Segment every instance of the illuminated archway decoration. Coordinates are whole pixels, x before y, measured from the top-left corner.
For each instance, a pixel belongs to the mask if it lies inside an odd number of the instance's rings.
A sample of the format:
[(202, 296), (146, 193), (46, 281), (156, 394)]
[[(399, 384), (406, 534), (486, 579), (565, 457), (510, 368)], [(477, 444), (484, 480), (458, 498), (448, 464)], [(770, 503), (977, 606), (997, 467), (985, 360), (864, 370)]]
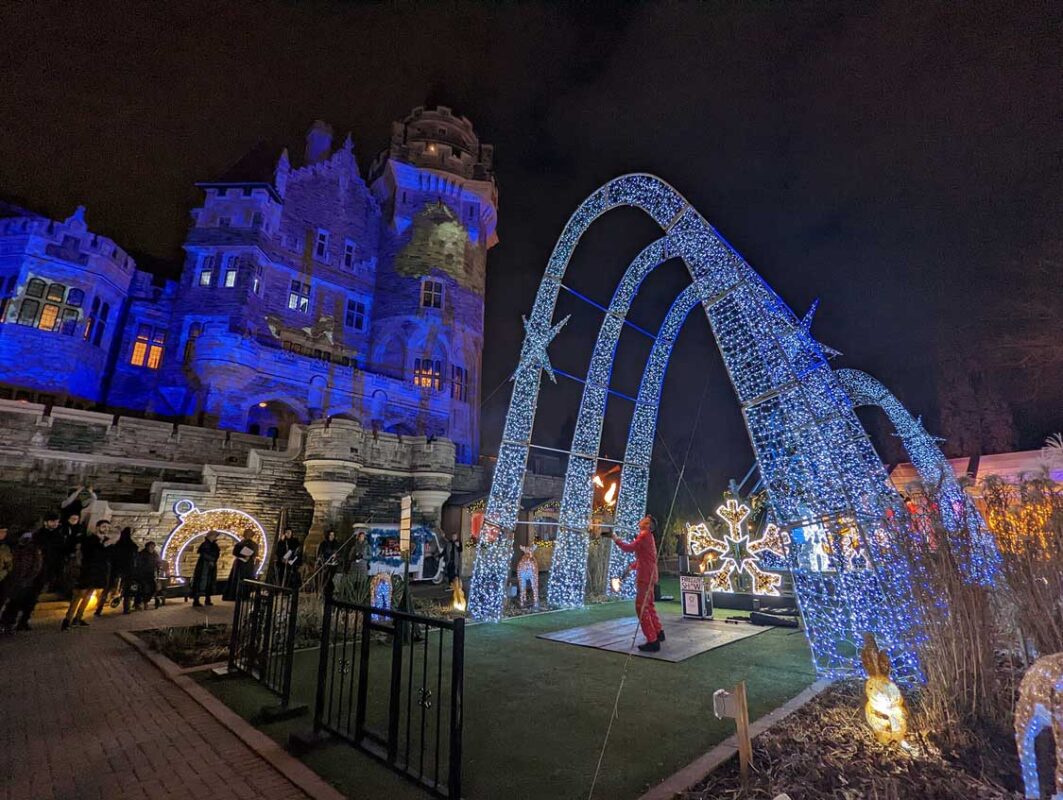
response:
[[(775, 525), (769, 522), (759, 537), (752, 539), (746, 528), (745, 523), (751, 512), (749, 506), (739, 503), (732, 497), (714, 511), (728, 525), (728, 531), (723, 540), (717, 538), (704, 522), (686, 526), (691, 554), (701, 559), (701, 570), (709, 577), (713, 591), (735, 592), (734, 577), (744, 573), (750, 578), (753, 594), (773, 596), (779, 596), (782, 576), (777, 573), (762, 569), (760, 565), (760, 554), (770, 552), (780, 557), (785, 557), (787, 553), (786, 535)], [(721, 564), (718, 569), (706, 571), (704, 556), (714, 554)]]
[(995, 542), (974, 502), (961, 486), (951, 466), (938, 446), (938, 440), (926, 431), (920, 418), (915, 418), (883, 384), (867, 373), (853, 369), (841, 369), (836, 372), (840, 383), (848, 394), (854, 406), (875, 406), (884, 412), (901, 440), (906, 452), (923, 484), (935, 488), (940, 501), (941, 520), (948, 531), (957, 532), (963, 525), (968, 528), (969, 541), (975, 544), (965, 567), (970, 578), (991, 585), (995, 582), (999, 567), (999, 554)]
[(175, 578), (188, 578), (180, 575), (180, 561), (185, 550), (193, 540), (204, 536), (211, 530), (219, 531), (238, 541), (247, 536), (257, 544), (259, 563), (255, 574), (260, 575), (268, 563), (269, 542), (264, 530), (259, 522), (245, 512), (229, 508), (199, 510), (191, 500), (183, 499), (175, 502), (174, 511), (178, 518), (178, 523), (168, 536), (162, 548), (161, 557), (168, 562), (171, 576)]
[[(649, 174), (619, 176), (596, 191), (576, 209), (554, 247), (528, 319), (484, 522), (499, 534), (479, 539), (470, 596), (470, 610), (478, 619), (500, 619), (513, 546), (511, 534), (517, 522), (542, 372), (556, 382), (547, 348), (563, 331), (565, 319), (554, 323), (555, 308), (570, 258), (582, 235), (599, 216), (618, 206), (643, 209), (665, 232), (626, 271), (605, 314), (587, 373), (563, 490), (561, 517), (548, 591), (549, 603), (560, 606), (582, 605), (586, 583), (587, 530), (602, 419), (605, 412), (616, 341), (643, 278), (660, 260), (681, 257), (692, 279), (657, 334), (646, 332), (655, 340), (634, 410), (617, 501), (616, 535), (630, 540), (643, 509), (663, 377), (676, 333), (693, 305), (702, 304), (740, 406), (775, 520), (783, 528), (846, 516), (870, 528), (897, 498), (844, 390), (828, 365), (824, 349), (810, 334), (811, 317), (801, 320), (721, 236), (669, 185)], [(920, 674), (910, 635), (908, 574), (881, 538), (864, 537), (871, 542), (869, 570), (817, 572), (801, 567), (791, 546), (792, 571), (817, 669), (824, 675), (851, 674), (860, 670), (858, 654), (864, 631), (871, 631), (894, 659), (895, 674), (909, 678)]]

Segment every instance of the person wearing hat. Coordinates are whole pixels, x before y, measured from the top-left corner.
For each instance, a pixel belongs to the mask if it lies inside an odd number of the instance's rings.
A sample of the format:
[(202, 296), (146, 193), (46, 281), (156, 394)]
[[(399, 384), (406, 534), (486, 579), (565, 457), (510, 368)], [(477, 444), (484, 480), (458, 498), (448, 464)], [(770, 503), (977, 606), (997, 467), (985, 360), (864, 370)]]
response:
[[(614, 544), (626, 553), (634, 553), (635, 559), (632, 565), (636, 572), (636, 611), (646, 642), (638, 646), (639, 650), (645, 652), (658, 652), (661, 648), (661, 643), (665, 641), (665, 635), (654, 605), (654, 587), (658, 580), (657, 550), (654, 535), (656, 528), (656, 520), (652, 515), (646, 515), (639, 521), (639, 532), (630, 543), (614, 538)], [(606, 529), (601, 535), (612, 538), (612, 530)]]

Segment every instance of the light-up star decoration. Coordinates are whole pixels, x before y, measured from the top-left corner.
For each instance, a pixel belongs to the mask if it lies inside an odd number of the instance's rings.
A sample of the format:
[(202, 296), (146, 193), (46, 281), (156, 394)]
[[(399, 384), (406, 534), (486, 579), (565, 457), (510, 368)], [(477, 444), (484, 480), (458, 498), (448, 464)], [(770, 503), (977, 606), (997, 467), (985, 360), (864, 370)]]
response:
[[(769, 523), (759, 538), (751, 540), (749, 534), (744, 531), (744, 524), (751, 512), (749, 507), (731, 498), (716, 509), (716, 513), (728, 526), (728, 532), (722, 541), (714, 536), (708, 526), (703, 523), (687, 525), (688, 547), (692, 556), (702, 559), (702, 571), (710, 578), (712, 591), (734, 592), (734, 576), (744, 573), (750, 577), (753, 594), (778, 596), (782, 579), (781, 575), (763, 570), (759, 567), (759, 554), (769, 551), (781, 557), (786, 555), (787, 542), (784, 534), (776, 525)], [(710, 560), (717, 555), (721, 562), (719, 569), (708, 571), (704, 570), (706, 559)]]
[(510, 380), (515, 380), (520, 374), (529, 369), (545, 371), (552, 382), (556, 383), (556, 378), (547, 351), (548, 346), (569, 320), (570, 314), (551, 328), (528, 320), (527, 317), (522, 317), (526, 333), (518, 366)]

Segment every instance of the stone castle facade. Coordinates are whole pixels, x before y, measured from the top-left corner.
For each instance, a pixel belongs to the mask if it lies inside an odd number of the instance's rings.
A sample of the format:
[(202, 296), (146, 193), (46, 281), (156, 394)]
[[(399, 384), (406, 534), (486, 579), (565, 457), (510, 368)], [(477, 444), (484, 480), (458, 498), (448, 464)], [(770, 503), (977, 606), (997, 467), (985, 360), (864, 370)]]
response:
[[(130, 525), (139, 540), (172, 541), (182, 505), (204, 510), (232, 508), (253, 516), (271, 536), (289, 524), (313, 546), (333, 526), (345, 537), (355, 524), (397, 523), (401, 497), (411, 495), (415, 522), (467, 536), (490, 480), (492, 462), (479, 454), (479, 408), (487, 251), (496, 243), (497, 196), (490, 145), (481, 145), (469, 121), (441, 108), (416, 110), (392, 128), (391, 142), (362, 177), (349, 136), (337, 146), (330, 127), (319, 121), (309, 130), (302, 158), (258, 147), (216, 180), (201, 183), (204, 203), (193, 212), (180, 279), (159, 283), (112, 240), (89, 231), (82, 208), (61, 222), (0, 204), (0, 524), (29, 527), (79, 485), (93, 485), (101, 501), (93, 509), (119, 527)], [(528, 498), (557, 497), (560, 491), (560, 463), (535, 464), (525, 480)]]
[(198, 184), (205, 194), (202, 206), (193, 210), (180, 279), (159, 284), (114, 241), (90, 232), (82, 208), (62, 222), (18, 211), (0, 221), (0, 396), (51, 405), (145, 415), (151, 418), (286, 440), (292, 425), (345, 418), (376, 434), (451, 440), (458, 464), (475, 464), (479, 454), (479, 402), (487, 251), (496, 243), (498, 194), (492, 170), (492, 147), (480, 143), (469, 120), (441, 107), (416, 110), (393, 126), (390, 144), (362, 176), (350, 137), (337, 144), (330, 126), (317, 121), (308, 133), (302, 157), (256, 148), (219, 178)]

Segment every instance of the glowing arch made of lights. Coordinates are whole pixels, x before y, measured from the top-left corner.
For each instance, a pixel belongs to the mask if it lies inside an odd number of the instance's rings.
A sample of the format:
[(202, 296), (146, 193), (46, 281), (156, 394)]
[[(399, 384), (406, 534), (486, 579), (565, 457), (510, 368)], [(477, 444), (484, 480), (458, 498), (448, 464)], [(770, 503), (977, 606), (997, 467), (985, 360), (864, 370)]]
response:
[[(617, 507), (617, 535), (629, 538), (644, 507), (661, 384), (678, 328), (696, 302), (702, 303), (740, 406), (775, 518), (783, 528), (812, 520), (856, 520), (870, 526), (895, 499), (881, 464), (819, 344), (778, 295), (672, 187), (652, 175), (636, 174), (616, 178), (593, 193), (570, 217), (549, 259), (526, 329), (484, 522), (484, 533), (478, 540), (469, 607), (478, 619), (497, 620), (501, 614), (542, 372), (555, 381), (546, 350), (568, 319), (553, 323), (557, 299), (571, 255), (583, 234), (600, 215), (622, 205), (646, 211), (666, 234), (643, 251), (623, 276), (605, 316), (588, 371), (567, 470), (548, 596), (552, 605), (581, 606), (586, 577), (587, 522), (591, 497), (589, 483), (595, 469), (616, 343), (631, 302), (647, 272), (668, 257), (682, 258), (692, 279), (656, 336), (631, 424)], [(908, 575), (878, 541), (870, 546), (871, 568), (859, 573), (841, 569), (826, 576), (803, 569), (793, 558), (795, 589), (806, 612), (807, 630), (817, 669), (827, 675), (847, 674), (859, 669), (858, 651), (863, 632), (870, 631), (890, 650), (898, 675), (919, 675), (906, 620)]]
[(161, 557), (169, 564), (170, 574), (173, 578), (190, 577), (179, 575), (180, 561), (186, 548), (195, 540), (204, 536), (211, 530), (219, 531), (238, 542), (246, 535), (258, 545), (257, 557), (259, 562), (255, 574), (259, 576), (268, 563), (269, 543), (265, 531), (258, 521), (243, 511), (228, 508), (199, 510), (191, 500), (184, 499), (175, 502), (174, 511), (178, 518), (178, 523), (168, 536), (162, 548)]
[(964, 526), (968, 527), (971, 542), (976, 546), (970, 557), (971, 563), (967, 565), (969, 575), (990, 585), (995, 582), (998, 565), (999, 553), (981, 514), (970, 497), (962, 488), (951, 466), (937, 444), (937, 440), (926, 431), (920, 419), (913, 417), (900, 401), (879, 381), (867, 373), (853, 369), (840, 369), (835, 373), (855, 407), (866, 406), (876, 407), (884, 412), (901, 440), (905, 450), (922, 483), (937, 488), (941, 518), (947, 530), (954, 532)]

